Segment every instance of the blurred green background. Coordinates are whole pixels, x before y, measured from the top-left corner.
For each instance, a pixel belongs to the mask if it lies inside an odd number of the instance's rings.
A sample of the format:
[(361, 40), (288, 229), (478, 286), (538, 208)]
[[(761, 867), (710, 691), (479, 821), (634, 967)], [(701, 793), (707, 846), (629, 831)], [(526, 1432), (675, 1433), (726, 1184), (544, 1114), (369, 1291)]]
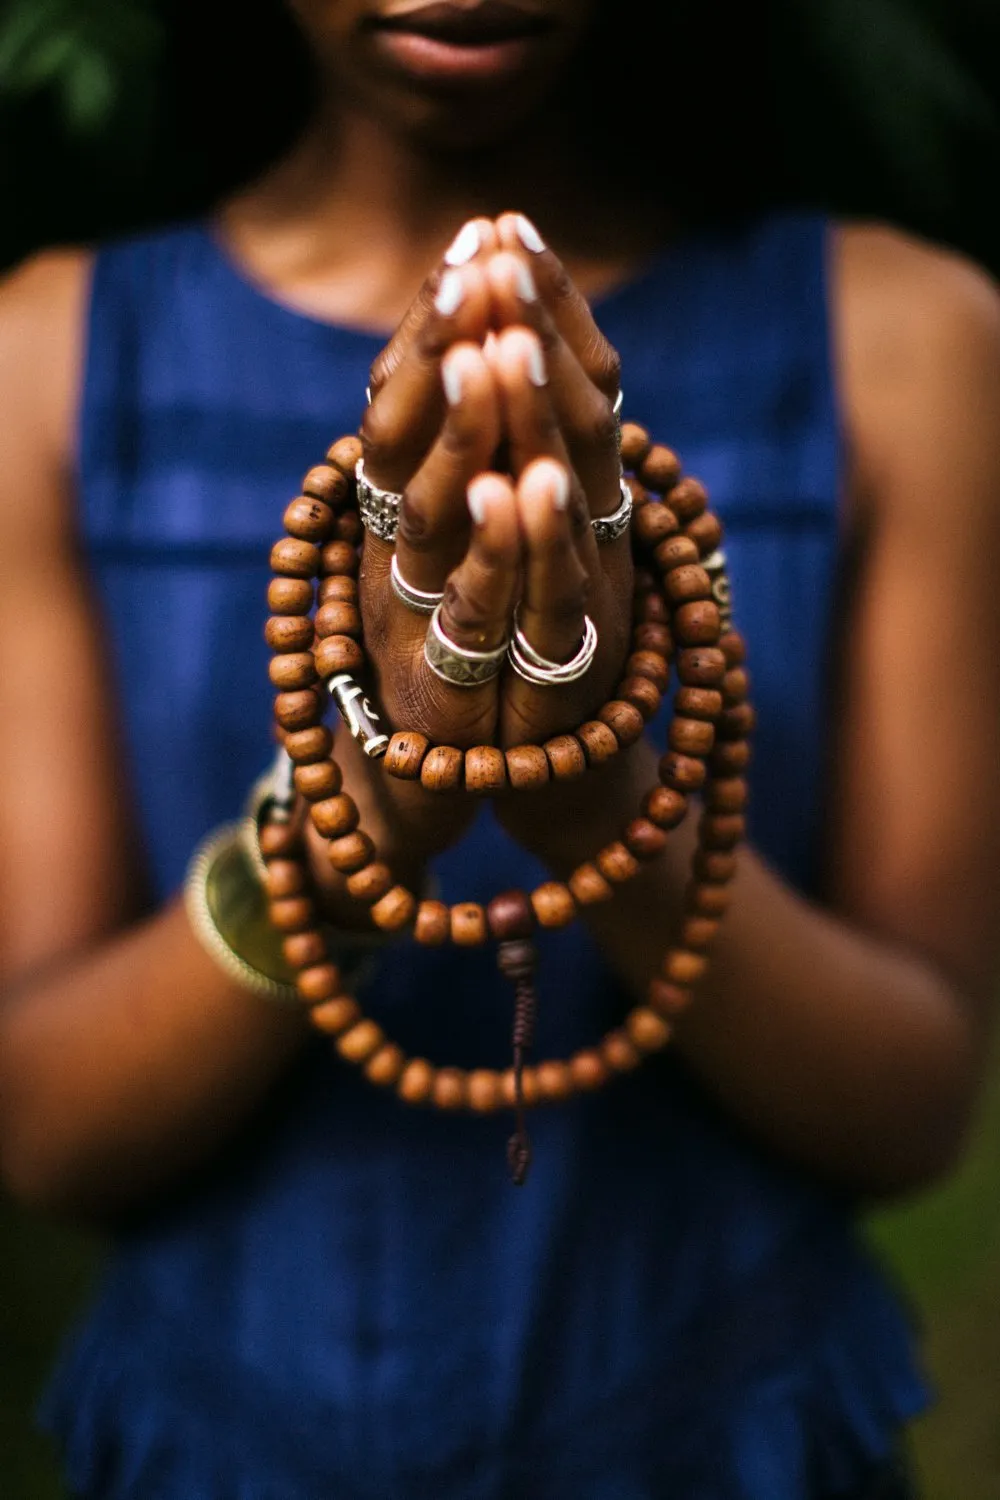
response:
[[(0, 0), (0, 266), (9, 265), (42, 244), (95, 239), (140, 225), (200, 211), (290, 140), (307, 107), (308, 89), (296, 41), (279, 0)], [(706, 103), (721, 141), (754, 117), (753, 148), (732, 164), (732, 193), (753, 207), (792, 201), (887, 219), (968, 253), (1000, 276), (1000, 0), (766, 0), (729, 6), (728, 0), (673, 0), (690, 58), (707, 36), (744, 29), (727, 57), (711, 55), (717, 91)], [(871, 1217), (870, 1234), (915, 1305), (925, 1327), (927, 1361), (940, 1398), (914, 1436), (925, 1500), (1000, 1500), (1000, 1063), (997, 1059), (964, 1165), (945, 1187)], [(101, 1261), (101, 1242), (27, 1216), (0, 1198), (0, 1500), (62, 1500), (52, 1454), (32, 1429), (31, 1413), (58, 1341), (84, 1300)], [(636, 11), (625, 4), (622, 18), (634, 26)]]

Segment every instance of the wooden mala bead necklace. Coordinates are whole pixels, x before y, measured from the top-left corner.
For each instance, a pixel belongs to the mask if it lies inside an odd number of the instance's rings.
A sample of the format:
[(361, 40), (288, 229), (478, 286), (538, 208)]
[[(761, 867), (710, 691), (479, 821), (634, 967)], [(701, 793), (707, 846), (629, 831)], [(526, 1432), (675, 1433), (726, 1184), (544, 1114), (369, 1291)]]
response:
[[(306, 863), (303, 838), (292, 823), (264, 822), (259, 838), (272, 924), (283, 934), (283, 951), (314, 1026), (331, 1036), (340, 1055), (407, 1102), (484, 1113), (512, 1106), (517, 1115), (507, 1155), (514, 1182), (523, 1182), (531, 1158), (523, 1110), (597, 1088), (666, 1045), (672, 1017), (685, 1008), (708, 965), (707, 953), (729, 901), (736, 847), (745, 833), (746, 773), (753, 725), (742, 636), (733, 628), (720, 525), (698, 480), (682, 476), (678, 458), (635, 423), (622, 425), (621, 458), (633, 499), (632, 537), (636, 558), (632, 649), (615, 697), (573, 732), (504, 750), (488, 744), (463, 751), (405, 729), (388, 736), (357, 678), (366, 666), (357, 596), (361, 530), (354, 475), (361, 448), (357, 437), (340, 438), (303, 480), (302, 493), (284, 511), (285, 536), (272, 548), (266, 638), (274, 653), (270, 667), (279, 732), (294, 769), (294, 784), (352, 897), (369, 905), (373, 926), (386, 934), (409, 929), (423, 945), (498, 943), (498, 964), (514, 986), (513, 1063), (507, 1070), (444, 1068), (404, 1053), (347, 993), (328, 946)], [(358, 808), (344, 790), (330, 730), (323, 722), (327, 695), (334, 698), (353, 736), (392, 775), (419, 782), (430, 792), (523, 790), (580, 776), (630, 747), (659, 708), (673, 669), (678, 679), (667, 750), (658, 764), (659, 779), (621, 835), (563, 881), (547, 880), (531, 892), (502, 892), (486, 904), (419, 899), (397, 880), (359, 824)], [(648, 988), (646, 1003), (632, 1008), (622, 1025), (571, 1057), (527, 1064), (535, 1027), (534, 931), (567, 925), (588, 905), (607, 900), (664, 848), (669, 832), (684, 820), (694, 795), (703, 802), (680, 930)]]

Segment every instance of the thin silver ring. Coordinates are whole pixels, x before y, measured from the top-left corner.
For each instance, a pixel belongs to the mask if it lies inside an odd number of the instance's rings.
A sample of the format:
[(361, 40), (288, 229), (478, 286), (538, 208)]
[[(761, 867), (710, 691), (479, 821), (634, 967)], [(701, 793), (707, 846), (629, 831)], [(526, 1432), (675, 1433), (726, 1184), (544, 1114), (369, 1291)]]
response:
[(612, 542), (620, 538), (628, 529), (631, 519), (633, 508), (632, 493), (623, 474), (619, 479), (621, 503), (616, 511), (607, 516), (592, 518), (591, 523), (596, 541), (600, 543)]
[(546, 687), (561, 686), (578, 680), (589, 670), (597, 650), (598, 634), (590, 615), (584, 615), (584, 632), (581, 644), (574, 656), (564, 663), (556, 663), (542, 656), (529, 642), (520, 627), (519, 613), (516, 609), (514, 619), (514, 632), (508, 648), (508, 657), (513, 668), (523, 679), (537, 686)]
[(461, 687), (475, 687), (490, 681), (499, 674), (507, 651), (507, 641), (491, 651), (476, 651), (461, 647), (445, 634), (440, 622), (441, 606), (439, 602), (431, 615), (424, 646), (424, 654), (427, 664), (436, 675), (451, 685)]
[(385, 541), (394, 541), (399, 523), (399, 513), (403, 498), (402, 494), (384, 489), (372, 482), (365, 473), (363, 458), (358, 458), (355, 470), (359, 514), (366, 529)]
[(400, 571), (396, 553), (392, 557), (390, 569), (390, 580), (393, 591), (401, 602), (410, 610), (421, 615), (430, 615), (443, 599), (443, 591), (425, 591), (416, 588), (405, 580)]

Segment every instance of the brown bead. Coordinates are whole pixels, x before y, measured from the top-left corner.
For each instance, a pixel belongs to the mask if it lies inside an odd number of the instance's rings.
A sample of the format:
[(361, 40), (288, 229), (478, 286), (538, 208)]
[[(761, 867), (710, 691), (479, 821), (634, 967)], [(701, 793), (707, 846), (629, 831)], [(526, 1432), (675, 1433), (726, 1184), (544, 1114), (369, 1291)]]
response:
[(569, 887), (559, 881), (548, 881), (538, 886), (530, 898), (539, 925), (545, 928), (556, 928), (564, 926), (574, 920), (576, 913), (576, 905)]
[(338, 1036), (336, 1043), (337, 1049), (346, 1060), (354, 1064), (361, 1064), (370, 1058), (384, 1043), (385, 1037), (381, 1027), (371, 1019), (364, 1018)]
[(696, 543), (690, 537), (679, 535), (667, 539), (658, 545), (654, 552), (654, 559), (664, 576), (681, 566), (698, 565), (700, 558), (700, 554)]
[(692, 864), (693, 873), (701, 880), (710, 883), (726, 883), (734, 877), (737, 866), (737, 860), (734, 854), (724, 851), (699, 848), (695, 852)]
[(337, 838), (354, 830), (360, 820), (357, 805), (347, 793), (340, 793), (313, 803), (310, 810), (313, 823), (317, 831), (326, 838)]
[(699, 882), (689, 887), (686, 896), (687, 905), (692, 912), (711, 917), (721, 917), (729, 908), (732, 898), (731, 890), (727, 885), (703, 883)]
[(718, 518), (713, 514), (706, 512), (685, 525), (685, 532), (696, 544), (702, 557), (707, 557), (719, 547), (723, 538), (723, 527)]
[(676, 668), (679, 679), (683, 685), (716, 687), (721, 681), (726, 669), (726, 662), (722, 652), (715, 647), (689, 647), (679, 651), (676, 660)]
[(332, 749), (332, 733), (326, 725), (316, 724), (286, 734), (283, 741), (285, 749), (291, 760), (298, 766), (311, 765), (324, 760), (329, 756)]
[(362, 623), (360, 613), (355, 604), (337, 599), (329, 599), (317, 609), (314, 622), (316, 636), (320, 639), (335, 635), (358, 637), (362, 634)]
[(321, 568), (324, 578), (333, 575), (355, 577), (359, 568), (359, 558), (356, 548), (350, 543), (338, 539), (326, 543), (321, 552)]
[(452, 906), (450, 914), (450, 930), (452, 942), (457, 946), (479, 946), (486, 942), (487, 934), (486, 913), (481, 904), (474, 902), (460, 902)]
[(633, 573), (633, 601), (643, 599), (658, 588), (658, 580), (656, 574), (651, 568), (639, 565), (635, 565)]
[(664, 581), (665, 592), (672, 603), (676, 605), (709, 599), (711, 595), (711, 581), (705, 569), (697, 565), (686, 564), (674, 568), (665, 574)]
[(313, 901), (306, 895), (296, 895), (273, 900), (269, 903), (268, 914), (272, 926), (282, 933), (303, 932), (316, 924), (316, 910)]
[(296, 976), (296, 987), (300, 997), (307, 1004), (311, 1005), (323, 1002), (340, 994), (343, 986), (343, 982), (340, 970), (334, 963), (328, 961), (304, 967)]
[[(522, 1096), (525, 1107), (532, 1107), (541, 1101), (536, 1069), (532, 1067), (524, 1067), (521, 1074), (522, 1084)], [(516, 1101), (515, 1075), (513, 1069), (507, 1069), (500, 1075), (499, 1082), (501, 1103), (512, 1108)]]
[(735, 630), (730, 628), (724, 632), (719, 641), (719, 648), (723, 651), (730, 666), (737, 666), (743, 664), (746, 658), (746, 647), (742, 636)]
[(623, 842), (615, 841), (602, 848), (594, 860), (601, 874), (614, 884), (620, 884), (632, 878), (638, 873), (639, 863)]
[(665, 830), (674, 829), (684, 820), (688, 807), (688, 800), (683, 792), (671, 786), (661, 786), (652, 789), (646, 796), (643, 803), (643, 811), (646, 817), (658, 827)]
[(414, 1105), (423, 1103), (430, 1099), (435, 1081), (435, 1069), (425, 1058), (413, 1058), (405, 1066), (396, 1085), (397, 1094), (406, 1102)]
[(745, 702), (749, 691), (749, 676), (744, 667), (731, 667), (724, 675), (722, 686), (723, 695), (727, 708)]
[[(327, 850), (328, 859), (333, 868), (344, 875), (353, 876), (363, 871), (365, 867), (374, 868), (372, 864), (375, 852), (375, 847), (371, 837), (361, 830), (357, 829), (330, 840)], [(377, 899), (374, 893), (370, 899)]]
[(633, 820), (626, 827), (623, 840), (630, 852), (639, 860), (652, 859), (662, 852), (667, 842), (667, 834), (650, 819), (641, 817)]
[(526, 743), (509, 748), (505, 752), (507, 774), (511, 787), (517, 790), (533, 790), (546, 785), (550, 778), (550, 767), (544, 748), (540, 745)]
[(677, 533), (679, 528), (678, 519), (670, 507), (658, 501), (651, 501), (633, 513), (632, 528), (641, 544), (652, 549), (670, 536)]
[(305, 869), (300, 861), (276, 858), (267, 863), (264, 885), (269, 898), (277, 899), (300, 894), (307, 889), (308, 881)]
[(713, 813), (708, 814), (703, 818), (700, 836), (703, 845), (710, 849), (728, 850), (733, 848), (744, 839), (746, 832), (746, 820), (741, 813)]
[(388, 931), (398, 930), (410, 923), (415, 915), (416, 901), (412, 894), (402, 885), (396, 885), (371, 907), (372, 919), (380, 929)]
[(439, 946), (446, 942), (450, 935), (450, 910), (445, 902), (430, 899), (421, 901), (418, 905), (414, 928), (415, 939), (424, 946)]
[(743, 777), (737, 777), (718, 779), (711, 782), (706, 790), (705, 799), (706, 805), (712, 812), (723, 813), (740, 813), (745, 809), (748, 799), (747, 784)]
[(482, 745), (471, 748), (465, 752), (465, 767), (464, 772), (466, 789), (471, 792), (486, 794), (502, 790), (506, 785), (506, 763), (503, 751), (494, 746)]
[(267, 592), (267, 601), (269, 609), (276, 615), (304, 615), (310, 611), (313, 601), (313, 586), (310, 580), (283, 576), (271, 579)]
[(611, 899), (614, 893), (611, 885), (594, 864), (588, 862), (580, 865), (573, 871), (568, 880), (568, 884), (575, 901), (582, 906), (594, 904)]
[(598, 719), (587, 721), (579, 726), (576, 732), (576, 736), (583, 746), (588, 762), (592, 767), (602, 765), (615, 756), (619, 750), (619, 742), (613, 730), (605, 723)]
[(466, 1076), (459, 1068), (445, 1067), (437, 1071), (432, 1088), (433, 1103), (441, 1110), (456, 1110), (462, 1108), (467, 1101)]
[(511, 890), (497, 894), (487, 905), (486, 914), (490, 935), (497, 942), (530, 938), (535, 927), (535, 914), (529, 896), (522, 890)]
[(358, 1004), (351, 996), (339, 995), (312, 1008), (309, 1017), (313, 1026), (329, 1035), (337, 1035), (356, 1023), (361, 1014)]
[(308, 966), (324, 962), (327, 956), (326, 943), (322, 933), (316, 929), (286, 935), (282, 941), (282, 953), (287, 964), (295, 971)]
[(639, 1006), (631, 1010), (626, 1018), (625, 1028), (634, 1045), (643, 1053), (650, 1053), (661, 1049), (670, 1038), (670, 1028), (656, 1011), (646, 1006)]
[(477, 1113), (488, 1113), (497, 1109), (501, 1102), (500, 1075), (494, 1071), (486, 1069), (477, 1069), (468, 1074), (466, 1085), (468, 1107)]
[[(371, 860), (347, 875), (345, 883), (348, 894), (354, 899), (369, 904), (381, 898), (392, 887), (394, 880), (393, 872), (387, 864), (379, 861)], [(344, 843), (349, 839), (361, 838), (370, 846), (371, 842), (366, 835), (354, 833), (337, 842)]]
[(667, 625), (648, 622), (642, 622), (634, 628), (632, 636), (632, 649), (636, 651), (652, 651), (667, 659), (672, 658), (674, 647), (673, 635)]
[(551, 738), (545, 742), (544, 749), (554, 777), (559, 781), (575, 779), (585, 773), (587, 764), (582, 745), (574, 735), (562, 734)]
[(296, 856), (299, 851), (300, 839), (293, 825), (289, 823), (280, 823), (272, 821), (261, 826), (258, 836), (258, 842), (261, 855), (266, 860)]
[(321, 640), (316, 645), (314, 655), (316, 670), (324, 679), (341, 672), (357, 673), (364, 665), (364, 654), (358, 642), (346, 635), (333, 635)]
[(363, 527), (360, 517), (356, 511), (347, 510), (337, 516), (334, 524), (333, 533), (336, 538), (356, 546), (361, 539)]
[(305, 496), (300, 496), (289, 503), (284, 512), (283, 523), (287, 532), (293, 537), (313, 543), (322, 543), (329, 537), (335, 518), (332, 509), (321, 500)]
[(716, 936), (720, 925), (718, 919), (696, 914), (686, 917), (682, 924), (680, 936), (681, 945), (690, 950), (700, 952), (708, 948)]
[(364, 1066), (364, 1072), (369, 1081), (378, 1086), (390, 1087), (396, 1083), (399, 1078), (406, 1060), (405, 1055), (401, 1048), (393, 1043), (384, 1043), (369, 1059)]
[(662, 697), (660, 690), (648, 677), (628, 676), (620, 683), (617, 689), (618, 696), (638, 708), (645, 721), (652, 719), (660, 708)]
[(719, 718), (717, 731), (721, 739), (745, 739), (751, 734), (756, 726), (756, 712), (750, 703), (742, 703), (729, 708), (725, 708)]
[(645, 428), (635, 422), (624, 422), (621, 426), (620, 455), (623, 466), (631, 470), (638, 470), (652, 446), (649, 434)]
[(640, 1063), (642, 1055), (624, 1030), (619, 1029), (608, 1033), (601, 1043), (600, 1052), (604, 1061), (613, 1072), (622, 1073), (632, 1070)]
[(671, 494), (671, 504), (676, 499), (677, 514), (685, 523), (689, 523), (705, 511), (708, 498), (704, 486), (694, 477), (684, 477)]
[(691, 990), (655, 976), (650, 982), (647, 991), (647, 996), (650, 1006), (663, 1015), (672, 1017), (682, 1013), (690, 1004), (692, 997)]
[(291, 652), (275, 656), (270, 660), (268, 670), (271, 683), (281, 691), (291, 691), (311, 686), (316, 680), (316, 670), (311, 651)]
[(702, 978), (708, 967), (708, 960), (701, 954), (681, 948), (671, 948), (663, 960), (661, 972), (664, 978), (673, 983), (682, 986), (689, 986), (695, 984)]
[(676, 453), (664, 444), (654, 443), (638, 467), (638, 474), (643, 483), (661, 494), (671, 489), (676, 485), (681, 473), (681, 463)]
[(640, 676), (650, 678), (662, 694), (669, 684), (669, 666), (658, 653), (644, 650), (632, 652), (625, 664), (625, 676)]
[(347, 500), (350, 486), (346, 476), (339, 470), (328, 464), (319, 464), (309, 470), (302, 481), (303, 494), (322, 501), (335, 510)]
[(738, 775), (748, 767), (752, 756), (751, 746), (746, 740), (738, 739), (731, 741), (723, 741), (716, 744), (709, 761), (713, 774), (723, 777)]
[(296, 653), (310, 647), (313, 639), (313, 623), (307, 614), (277, 614), (270, 617), (266, 623), (264, 633), (267, 644), (273, 651), (285, 653)]
[(698, 791), (704, 785), (707, 775), (706, 767), (702, 760), (671, 750), (661, 758), (658, 769), (661, 782), (677, 791), (687, 793)]
[[(359, 594), (357, 580), (352, 577), (341, 575), (334, 575), (322, 579), (319, 585), (318, 596), (321, 605), (336, 602), (351, 604), (357, 604)], [(351, 633), (349, 630), (342, 633)]]
[(418, 781), (423, 760), (430, 746), (429, 738), (415, 731), (401, 731), (393, 734), (384, 755), (384, 764), (386, 771), (400, 779)]
[(425, 789), (435, 792), (447, 792), (461, 787), (464, 769), (465, 759), (462, 751), (453, 746), (439, 745), (431, 748), (423, 760), (420, 775), (421, 784)]
[(270, 565), (273, 572), (283, 576), (310, 580), (320, 569), (320, 549), (312, 543), (294, 538), (283, 538), (273, 545), (270, 555)]
[(633, 617), (638, 622), (668, 626), (670, 618), (670, 612), (668, 604), (660, 592), (652, 590), (636, 597), (634, 602)]
[(598, 1051), (590, 1048), (577, 1053), (569, 1060), (568, 1067), (574, 1088), (581, 1092), (589, 1092), (597, 1089), (607, 1082), (609, 1074), (608, 1067)]
[(274, 715), (279, 724), (288, 731), (298, 731), (316, 726), (321, 716), (323, 705), (320, 695), (311, 688), (279, 693), (274, 701)]
[(681, 686), (674, 697), (674, 710), (677, 715), (683, 715), (689, 718), (713, 721), (722, 710), (722, 694), (715, 689)]
[(718, 638), (720, 627), (720, 617), (718, 607), (712, 600), (704, 599), (681, 605), (674, 613), (674, 626), (676, 637), (685, 647), (704, 645), (712, 645)]
[(567, 1063), (557, 1060), (546, 1060), (536, 1066), (535, 1071), (540, 1102), (561, 1102), (571, 1097), (573, 1090), (573, 1078)]
[(708, 754), (714, 744), (715, 736), (714, 726), (711, 722), (679, 716), (674, 718), (669, 728), (669, 743), (672, 749), (686, 755), (704, 756)]
[(336, 440), (328, 449), (326, 455), (327, 461), (339, 470), (349, 479), (353, 479), (358, 461), (363, 455), (363, 449), (360, 439), (354, 435), (347, 435)]
[(644, 729), (643, 713), (627, 700), (613, 699), (604, 705), (598, 714), (599, 719), (611, 729), (619, 745), (624, 748), (634, 743), (642, 736)]
[(336, 762), (327, 760), (309, 764), (297, 766), (294, 772), (294, 783), (297, 791), (309, 801), (315, 801), (335, 796), (340, 792), (342, 784), (342, 774)]

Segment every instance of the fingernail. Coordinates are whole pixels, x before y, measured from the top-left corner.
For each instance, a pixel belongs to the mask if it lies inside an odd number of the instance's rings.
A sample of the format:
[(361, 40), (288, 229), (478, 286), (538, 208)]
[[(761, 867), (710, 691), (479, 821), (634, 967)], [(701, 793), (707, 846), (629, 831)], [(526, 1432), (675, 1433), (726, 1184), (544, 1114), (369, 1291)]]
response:
[(486, 489), (489, 482), (479, 479), (471, 482), (467, 489), (467, 503), (470, 514), (475, 524), (480, 526), (484, 523), (486, 515)]
[(481, 246), (481, 235), (479, 226), (470, 220), (460, 230), (444, 254), (444, 264), (455, 267), (465, 264), (475, 256)]
[(569, 480), (565, 469), (560, 466), (553, 466), (552, 475), (552, 502), (554, 510), (562, 512), (567, 509), (569, 497)]
[(524, 247), (532, 253), (539, 253), (545, 249), (545, 244), (533, 223), (524, 214), (516, 214), (515, 219), (515, 227), (517, 235)]
[(496, 332), (491, 329), (488, 332), (484, 340), (483, 347), (484, 356), (488, 358), (492, 357), (495, 353), (498, 342)]
[(453, 358), (446, 358), (442, 363), (442, 382), (446, 398), (450, 406), (456, 406), (461, 400), (463, 382), (461, 360)]
[(537, 291), (534, 279), (528, 267), (522, 261), (516, 261), (516, 283), (518, 292), (522, 300), (529, 302), (537, 300)]
[(525, 356), (529, 380), (537, 387), (544, 387), (547, 382), (547, 372), (544, 357), (540, 346), (536, 341), (532, 340), (527, 344)]
[(465, 293), (465, 286), (462, 278), (457, 272), (449, 271), (444, 274), (440, 283), (438, 292), (435, 298), (434, 305), (439, 314), (446, 317), (453, 315), (464, 299)]

